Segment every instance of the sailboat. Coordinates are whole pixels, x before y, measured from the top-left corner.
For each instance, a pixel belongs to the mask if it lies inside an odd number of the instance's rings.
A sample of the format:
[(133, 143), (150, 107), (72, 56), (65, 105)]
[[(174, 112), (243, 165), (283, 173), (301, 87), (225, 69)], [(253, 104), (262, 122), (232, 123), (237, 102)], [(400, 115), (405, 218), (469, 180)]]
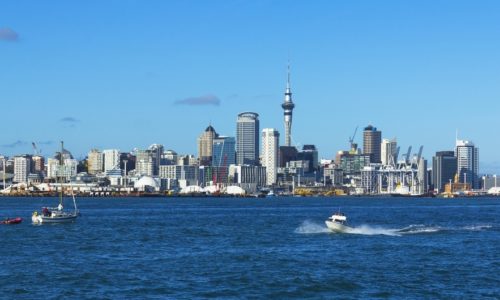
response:
[(56, 207), (42, 207), (41, 212), (35, 211), (32, 215), (32, 222), (36, 224), (53, 223), (61, 223), (74, 222), (79, 215), (79, 212), (76, 204), (76, 200), (73, 191), (71, 191), (74, 206), (74, 210), (65, 210), (63, 204), (63, 192), (64, 158), (64, 149), (63, 142), (61, 142), (61, 148), (59, 168), (58, 176), (60, 185), (59, 200), (59, 205)]

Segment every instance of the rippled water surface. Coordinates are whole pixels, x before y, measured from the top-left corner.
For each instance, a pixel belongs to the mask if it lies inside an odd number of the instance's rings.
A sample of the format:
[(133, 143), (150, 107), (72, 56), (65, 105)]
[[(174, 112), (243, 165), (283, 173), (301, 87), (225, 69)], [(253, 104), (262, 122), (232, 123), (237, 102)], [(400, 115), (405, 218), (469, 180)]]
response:
[[(500, 199), (483, 199), (307, 198), (244, 199), (232, 198), (90, 198), (78, 199), (82, 215), (76, 223), (35, 226), (30, 223), (31, 211), (55, 202), (55, 198), (0, 198), (0, 218), (20, 216), (25, 219), (21, 225), (0, 225), (0, 298), (30, 299), (71, 298), (85, 299), (106, 298), (285, 298), (336, 298), (347, 299), (370, 298), (500, 298)], [(348, 215), (352, 230), (345, 234), (329, 233), (323, 221), (339, 208)]]

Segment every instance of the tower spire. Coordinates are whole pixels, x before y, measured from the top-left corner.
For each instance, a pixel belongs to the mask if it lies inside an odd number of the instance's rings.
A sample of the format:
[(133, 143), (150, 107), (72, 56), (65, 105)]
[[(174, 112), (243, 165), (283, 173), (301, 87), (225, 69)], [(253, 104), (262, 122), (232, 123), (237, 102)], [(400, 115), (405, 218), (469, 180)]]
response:
[(292, 117), (294, 106), (295, 106), (292, 100), (292, 95), (290, 85), (290, 63), (288, 60), (287, 73), (287, 82), (286, 86), (284, 102), (283, 101), (282, 107), (284, 111), (284, 115), (285, 137), (285, 146), (291, 146), (291, 133)]
[(290, 92), (290, 62), (288, 59), (287, 72), (287, 91)]

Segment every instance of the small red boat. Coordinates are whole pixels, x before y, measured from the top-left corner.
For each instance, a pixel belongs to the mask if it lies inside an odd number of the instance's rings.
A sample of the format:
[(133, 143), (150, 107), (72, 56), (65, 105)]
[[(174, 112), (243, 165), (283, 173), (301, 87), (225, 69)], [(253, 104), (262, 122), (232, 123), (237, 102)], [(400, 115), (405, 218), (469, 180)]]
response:
[(6, 225), (14, 224), (18, 224), (22, 222), (22, 218), (18, 217), (17, 218), (13, 218), (13, 219), (8, 218), (2, 221), (0, 221), (0, 224), (8, 224)]

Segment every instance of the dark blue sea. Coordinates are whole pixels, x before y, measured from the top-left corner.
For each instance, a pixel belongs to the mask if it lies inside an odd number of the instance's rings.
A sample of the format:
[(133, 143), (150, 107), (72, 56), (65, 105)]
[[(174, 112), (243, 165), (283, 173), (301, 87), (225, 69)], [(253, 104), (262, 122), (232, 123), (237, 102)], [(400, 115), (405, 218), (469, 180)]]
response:
[[(56, 198), (0, 198), (0, 218), (20, 216), (25, 219), (21, 225), (0, 225), (0, 298), (25, 299), (129, 299), (270, 298), (367, 299), (379, 298), (432, 299), (500, 299), (500, 198), (431, 199), (383, 198), (278, 198), (80, 198), (78, 202), (82, 215), (75, 223), (37, 226), (31, 224), (31, 213), (42, 206), (57, 203)], [(347, 215), (354, 230), (349, 234), (329, 233), (323, 221), (339, 209)]]

